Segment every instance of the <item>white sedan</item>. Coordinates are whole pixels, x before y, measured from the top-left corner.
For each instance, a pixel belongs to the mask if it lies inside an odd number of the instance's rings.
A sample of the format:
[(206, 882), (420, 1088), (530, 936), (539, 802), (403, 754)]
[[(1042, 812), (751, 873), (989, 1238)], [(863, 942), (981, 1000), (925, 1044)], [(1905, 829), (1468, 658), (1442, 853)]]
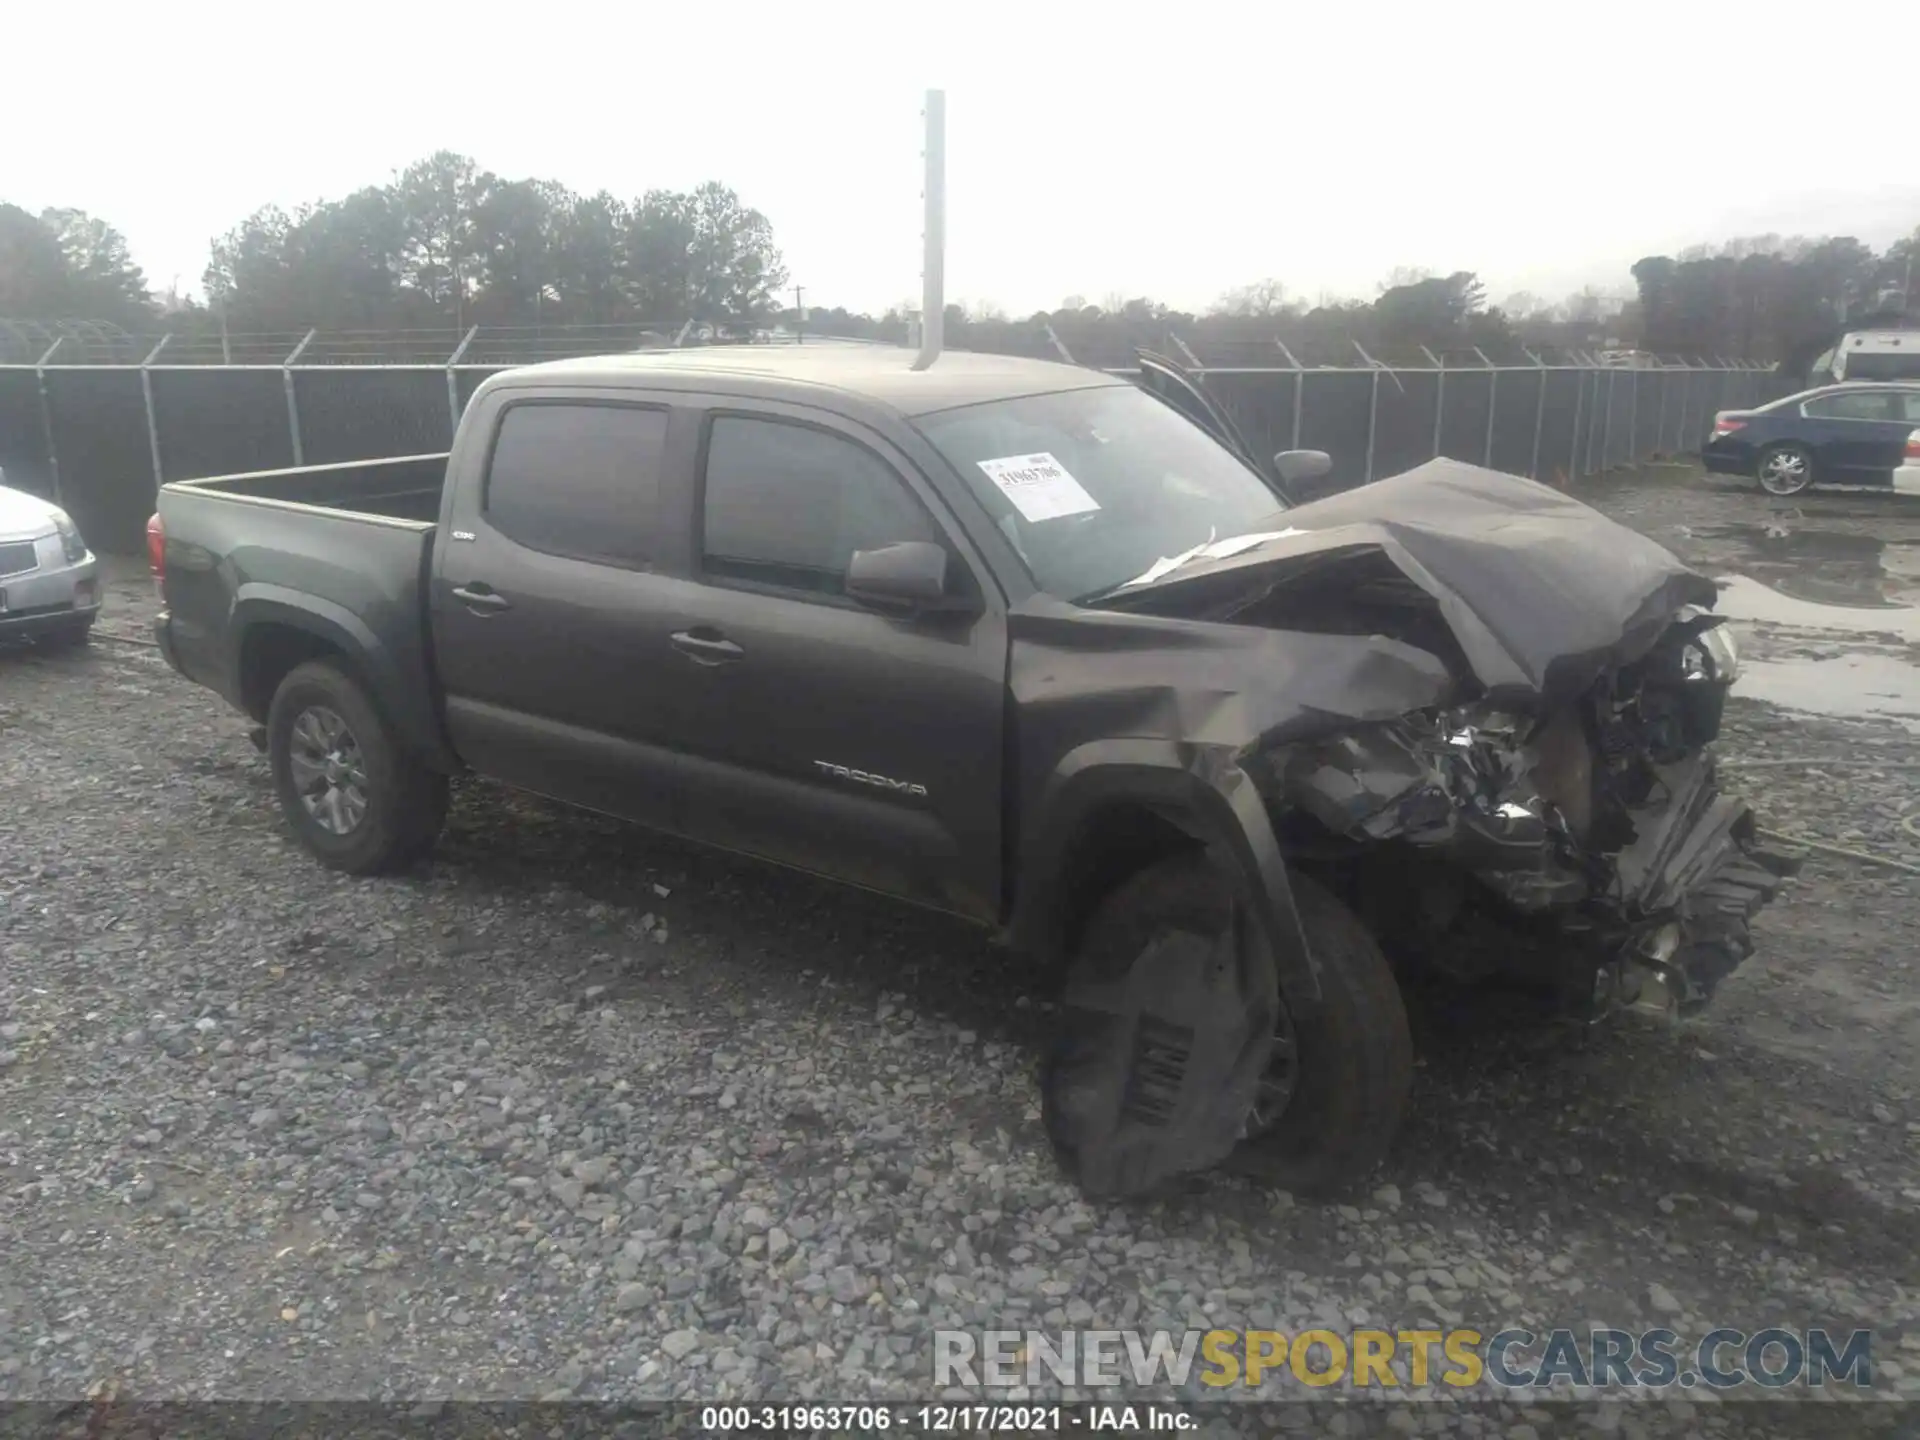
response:
[(1907, 438), (1902, 464), (1893, 471), (1892, 488), (1898, 493), (1920, 495), (1920, 429), (1914, 429)]
[(96, 560), (72, 520), (60, 507), (36, 495), (6, 486), (0, 473), (0, 641), (28, 637), (50, 647), (85, 643), (100, 609), (100, 588)]

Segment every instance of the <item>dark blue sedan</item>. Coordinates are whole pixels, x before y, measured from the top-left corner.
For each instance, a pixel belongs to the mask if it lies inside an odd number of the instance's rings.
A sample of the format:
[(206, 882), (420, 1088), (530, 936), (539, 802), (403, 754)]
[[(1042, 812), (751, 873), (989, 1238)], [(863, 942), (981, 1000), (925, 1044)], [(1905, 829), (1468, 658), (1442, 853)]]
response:
[(1894, 471), (1902, 465), (1910, 440), (1920, 428), (1920, 384), (1850, 383), (1809, 390), (1751, 410), (1720, 411), (1702, 453), (1708, 471), (1757, 479), (1771, 495), (1791, 496), (1817, 484), (1894, 489)]

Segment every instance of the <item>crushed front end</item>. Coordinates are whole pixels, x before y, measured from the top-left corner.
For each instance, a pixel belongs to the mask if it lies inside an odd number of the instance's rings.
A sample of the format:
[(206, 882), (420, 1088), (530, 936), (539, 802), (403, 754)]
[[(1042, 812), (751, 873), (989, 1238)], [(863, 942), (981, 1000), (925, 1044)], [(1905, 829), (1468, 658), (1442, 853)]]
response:
[(1652, 647), (1631, 663), (1606, 668), (1581, 695), (1533, 713), (1481, 703), (1426, 710), (1268, 749), (1253, 766), (1285, 847), (1295, 858), (1344, 876), (1349, 893), (1390, 947), (1463, 980), (1516, 971), (1549, 980), (1590, 1017), (1631, 1001), (1690, 1012), (1752, 951), (1748, 923), (1798, 865), (1796, 857), (1764, 847), (1750, 806), (1720, 791), (1711, 747), (1739, 660), (1718, 615), (1697, 605), (1681, 606)]

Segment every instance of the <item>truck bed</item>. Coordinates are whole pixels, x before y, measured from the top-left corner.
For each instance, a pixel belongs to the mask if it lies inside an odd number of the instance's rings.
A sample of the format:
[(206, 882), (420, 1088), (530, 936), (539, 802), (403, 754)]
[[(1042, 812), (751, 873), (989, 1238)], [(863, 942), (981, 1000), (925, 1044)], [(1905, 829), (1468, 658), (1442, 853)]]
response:
[(327, 641), (359, 665), (406, 739), (425, 753), (435, 752), (441, 736), (432, 686), (427, 591), (447, 458), (442, 454), (279, 470), (174, 482), (160, 488), (158, 506), (166, 537), (169, 656), (181, 671), (260, 719), (271, 693), (250, 694), (244, 677), (250, 646), (283, 644), (289, 628)]
[(294, 505), (434, 524), (438, 518), (449, 455), (443, 453), (245, 473), (178, 482), (168, 488), (203, 492), (213, 495), (276, 501)]

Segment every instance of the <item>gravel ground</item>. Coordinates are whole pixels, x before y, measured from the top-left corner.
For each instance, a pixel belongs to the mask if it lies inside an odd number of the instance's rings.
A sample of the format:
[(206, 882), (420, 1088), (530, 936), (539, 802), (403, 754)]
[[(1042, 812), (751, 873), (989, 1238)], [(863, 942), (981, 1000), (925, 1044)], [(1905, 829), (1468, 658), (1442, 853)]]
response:
[[(1422, 1009), (1416, 1103), (1402, 1140), (1365, 1204), (1319, 1207), (1211, 1174), (1152, 1204), (1088, 1204), (1056, 1172), (1039, 1125), (1033, 1061), (1047, 1003), (1010, 959), (958, 926), (772, 869), (710, 855), (478, 783), (461, 784), (437, 859), (412, 878), (353, 882), (323, 873), (286, 839), (243, 722), (139, 645), (152, 597), (139, 579), (119, 582), (101, 638), (83, 655), (0, 654), (0, 1398), (68, 1398), (99, 1392), (178, 1397), (927, 1397), (932, 1328), (1507, 1325), (1875, 1327), (1876, 1380), (1920, 1395), (1920, 992), (1912, 974), (1920, 875), (1820, 854), (1759, 927), (1760, 949), (1703, 1019), (1676, 1028), (1633, 1017), (1575, 1037), (1459, 1000)], [(1810, 717), (1736, 699), (1722, 748), (1774, 828), (1919, 863), (1920, 745), (1899, 723)], [(1739, 548), (1700, 531), (1746, 522), (1920, 539), (1920, 513), (1845, 499), (1794, 511), (1666, 469), (1597, 485), (1596, 502), (1716, 566)], [(1402, 1407), (1393, 1428), (1549, 1434), (1570, 1406)], [(1692, 1434), (1760, 1433), (1704, 1392), (1667, 1417)], [(1581, 1411), (1598, 1430), (1656, 1434), (1633, 1406)]]

